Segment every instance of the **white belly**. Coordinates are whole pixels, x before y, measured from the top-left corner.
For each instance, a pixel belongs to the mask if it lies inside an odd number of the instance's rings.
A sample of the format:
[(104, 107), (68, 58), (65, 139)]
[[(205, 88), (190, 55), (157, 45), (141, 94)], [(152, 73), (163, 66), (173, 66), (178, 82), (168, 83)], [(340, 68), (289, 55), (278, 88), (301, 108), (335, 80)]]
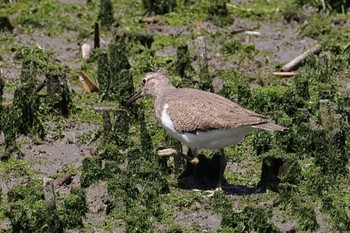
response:
[(249, 126), (243, 126), (235, 128), (218, 130), (199, 131), (192, 133), (180, 133), (175, 130), (169, 116), (166, 112), (167, 107), (165, 104), (161, 117), (161, 123), (164, 129), (175, 138), (182, 142), (191, 148), (204, 149), (221, 149), (228, 146), (240, 143), (248, 133), (249, 133), (254, 129)]

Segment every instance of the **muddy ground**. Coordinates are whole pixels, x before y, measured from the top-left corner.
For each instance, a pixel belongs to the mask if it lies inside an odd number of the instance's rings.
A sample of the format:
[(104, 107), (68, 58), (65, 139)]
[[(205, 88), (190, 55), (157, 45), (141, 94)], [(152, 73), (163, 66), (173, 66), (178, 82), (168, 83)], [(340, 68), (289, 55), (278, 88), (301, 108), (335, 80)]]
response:
[[(78, 172), (74, 175), (71, 184), (55, 188), (57, 192), (62, 195), (69, 193), (70, 187), (80, 186), (80, 168), (85, 157), (91, 157), (97, 143), (88, 144), (78, 139), (83, 135), (93, 135), (102, 125), (94, 123), (80, 121), (73, 117), (66, 121), (59, 140), (53, 134), (56, 129), (49, 130), (44, 140), (38, 144), (34, 144), (31, 138), (20, 136), (17, 140), (24, 155), (23, 161), (27, 161), (33, 171), (34, 177), (39, 178), (61, 176), (67, 173), (67, 167), (75, 167)], [(295, 21), (290, 23), (266, 20), (262, 21), (234, 16), (233, 22), (226, 27), (218, 26), (209, 21), (203, 21), (200, 28), (213, 33), (234, 30), (242, 28), (258, 32), (260, 35), (250, 35), (239, 33), (233, 36), (245, 44), (254, 45), (256, 49), (265, 54), (255, 57), (249, 69), (244, 71), (250, 74), (259, 76), (261, 72), (273, 72), (278, 67), (296, 57), (315, 43), (313, 39), (300, 37), (299, 32), (301, 25)], [(31, 32), (25, 30), (16, 24), (13, 33), (6, 32), (13, 42), (10, 47), (14, 50), (7, 51), (8, 45), (0, 42), (0, 49), (8, 52), (1, 54), (0, 65), (4, 79), (13, 85), (18, 84), (21, 70), (21, 63), (14, 58), (17, 48), (23, 45), (38, 45), (52, 53), (54, 58), (64, 65), (77, 70), (83, 65), (80, 48), (81, 44), (86, 41), (92, 45), (92, 38), (77, 39), (78, 35), (76, 31), (65, 30), (60, 36), (49, 36), (39, 30)], [(124, 232), (123, 224), (118, 220), (112, 222), (107, 216), (104, 201), (108, 197), (106, 181), (102, 181), (92, 185), (86, 189), (87, 195), (88, 212), (84, 221), (88, 228), (79, 230), (69, 230), (66, 232)], [(219, 229), (221, 222), (221, 216), (212, 209), (206, 202), (207, 198), (204, 194), (200, 193), (205, 201), (194, 201), (190, 209), (178, 208), (172, 213), (173, 221), (189, 231), (214, 232)], [(225, 173), (237, 173), (245, 177), (254, 176), (253, 180), (249, 182), (245, 179), (227, 187), (229, 197), (235, 199), (237, 207), (248, 198), (254, 201), (256, 195), (258, 203), (259, 190), (255, 190), (255, 186), (260, 174), (259, 165), (251, 167), (250, 165), (260, 163), (259, 159), (252, 155), (246, 159), (237, 161), (231, 156)], [(209, 65), (213, 70), (232, 69), (238, 71), (242, 68), (228, 60), (217, 50), (221, 46), (213, 41), (208, 42)], [(157, 24), (142, 25), (146, 33), (171, 35), (176, 34), (180, 30), (182, 34), (190, 33), (187, 26), (170, 26), (163, 22)], [(9, 190), (16, 185), (26, 183), (28, 178), (2, 172), (0, 183), (2, 190), (2, 195), (6, 195)], [(285, 218), (282, 213), (277, 210), (273, 215), (273, 223), (283, 232), (293, 232), (298, 219)], [(330, 232), (326, 217), (319, 210), (320, 206), (314, 206), (320, 228), (315, 232)], [(70, 90), (74, 92), (76, 96), (84, 96), (88, 95), (82, 87), (75, 76), (68, 81)], [(176, 47), (170, 45), (155, 51), (156, 56), (163, 57), (176, 56)], [(5, 218), (0, 220), (0, 231), (5, 231), (11, 229), (10, 220)], [(196, 192), (189, 190), (180, 190), (176, 187), (171, 187), (171, 193), (184, 193)], [(13, 97), (11, 90), (5, 89), (4, 97), (6, 101), (10, 101)], [(58, 1), (62, 4), (86, 4), (85, 1)], [(106, 33), (102, 35), (103, 46), (109, 43), (110, 35)], [(166, 225), (155, 225), (156, 232), (166, 232)], [(195, 45), (194, 39), (187, 43), (192, 51)], [(233, 4), (239, 5), (250, 1), (232, 1)], [(259, 206), (270, 205), (269, 200), (257, 204)], [(116, 18), (122, 14), (121, 10), (115, 9)], [(4, 143), (3, 135), (0, 135), (0, 144)], [(52, 127), (51, 122), (45, 122), (45, 126)], [(200, 31), (193, 33), (199, 35)], [(134, 16), (138, 19), (142, 16)], [(97, 105), (91, 102), (91, 106)], [(95, 9), (95, 14), (99, 9)], [(75, 102), (79, 99), (75, 97)], [(108, 228), (103, 227), (108, 224)]]

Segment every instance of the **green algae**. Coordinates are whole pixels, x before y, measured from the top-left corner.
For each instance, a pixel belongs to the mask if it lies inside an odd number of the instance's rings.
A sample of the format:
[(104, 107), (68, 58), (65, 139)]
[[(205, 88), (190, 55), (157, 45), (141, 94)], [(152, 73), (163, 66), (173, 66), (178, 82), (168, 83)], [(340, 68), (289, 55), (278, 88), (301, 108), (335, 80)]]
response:
[(32, 180), (24, 186), (20, 185), (16, 186), (9, 191), (7, 195), (7, 202), (8, 208), (5, 213), (7, 217), (11, 220), (12, 229), (16, 232), (63, 232), (63, 228), (75, 228), (82, 225), (82, 219), (87, 211), (85, 191), (80, 188), (73, 188), (70, 194), (63, 196), (63, 204), (58, 204), (58, 219), (52, 218), (52, 214), (48, 209), (44, 196), (43, 188), (37, 180)]
[[(350, 199), (344, 193), (349, 174), (348, 137), (349, 98), (346, 93), (341, 92), (338, 81), (347, 77), (348, 58), (344, 47), (349, 41), (343, 28), (333, 28), (332, 19), (339, 16), (313, 15), (302, 29), (300, 35), (314, 38), (321, 42), (323, 51), (330, 50), (333, 56), (327, 62), (316, 56), (309, 58), (302, 64), (296, 76), (290, 80), (289, 84), (282, 87), (282, 81), (274, 80), (268, 75), (260, 88), (251, 89), (249, 83), (257, 79), (253, 74), (226, 69), (214, 75), (225, 80), (220, 94), (248, 108), (267, 115), (278, 123), (289, 128), (287, 133), (273, 135), (261, 132), (257, 132), (247, 138), (242, 145), (227, 149), (230, 158), (251, 169), (249, 173), (239, 172), (233, 176), (229, 170), (226, 176), (230, 176), (230, 183), (252, 185), (260, 175), (253, 174), (261, 171), (261, 162), (268, 162), (279, 158), (288, 159), (290, 165), (283, 175), (278, 177), (280, 181), (277, 192), (243, 196), (243, 202), (251, 203), (251, 208), (246, 208), (241, 212), (232, 209), (233, 204), (240, 201), (235, 195), (219, 193), (214, 197), (218, 202), (222, 201), (220, 213), (227, 213), (220, 230), (226, 232), (237, 230), (258, 231), (271, 230), (271, 221), (270, 205), (257, 208), (255, 203), (273, 199), (274, 204), (273, 208), (283, 208), (287, 212), (285, 218), (297, 219), (299, 224), (295, 227), (299, 231), (312, 231), (318, 228), (313, 206), (322, 203), (322, 212), (331, 219), (332, 229), (340, 231), (348, 230), (348, 219), (346, 215), (346, 201)], [(123, 126), (117, 135), (111, 134), (100, 138), (104, 142), (91, 159), (83, 162), (82, 186), (87, 187), (92, 183), (101, 180), (108, 180), (109, 192), (113, 199), (113, 206), (108, 216), (114, 219), (122, 219), (130, 232), (137, 232), (141, 229), (154, 230), (153, 226), (159, 223), (169, 224), (167, 231), (182, 231), (187, 232), (204, 230), (198, 226), (180, 227), (163, 217), (177, 211), (197, 211), (194, 200), (206, 207), (209, 201), (197, 194), (193, 194), (180, 189), (178, 183), (164, 174), (154, 149), (160, 142), (165, 142), (165, 146), (182, 147), (172, 139), (164, 138), (165, 134), (152, 119), (153, 110), (151, 100), (141, 102), (146, 106), (140, 112), (138, 120), (130, 120), (129, 132), (123, 133)], [(210, 10), (208, 6), (215, 1), (178, 1), (175, 11), (160, 17), (163, 22), (175, 26), (189, 25), (189, 35), (155, 35), (151, 49), (130, 43), (126, 58), (134, 61), (130, 69), (137, 85), (140, 76), (158, 66), (168, 66), (175, 59), (171, 56), (161, 57), (154, 56), (154, 51), (168, 46), (177, 47), (198, 36), (192, 32), (195, 23), (207, 18)], [(226, 5), (229, 14), (254, 19), (273, 19), (282, 17), (278, 10), (285, 11), (282, 5), (277, 11), (278, 1), (256, 1), (238, 6)], [(117, 7), (125, 3), (127, 7), (126, 13), (120, 16), (121, 30), (139, 32), (144, 29), (135, 19), (129, 20), (132, 11), (140, 12), (140, 3), (135, 4), (138, 8), (132, 7), (133, 1), (113, 1), (116, 12), (124, 10)], [(84, 109), (91, 103), (96, 103), (99, 94), (82, 94), (79, 98), (81, 108), (74, 116), (82, 121), (102, 124), (102, 114)], [(232, 58), (236, 57), (251, 60), (258, 52), (254, 47), (241, 44), (232, 39), (223, 41), (225, 56)], [(86, 19), (96, 19), (97, 12), (90, 15), (82, 13), (82, 22), (86, 28)], [(159, 190), (158, 184), (173, 186), (170, 194)], [(119, 135), (128, 135), (124, 142), (118, 145), (115, 139)], [(169, 74), (180, 86), (184, 78)], [(100, 60), (101, 71), (105, 71), (108, 66), (104, 59)], [(35, 23), (28, 22), (24, 27), (35, 31)], [(167, 209), (158, 203), (162, 198), (168, 201)], [(123, 165), (125, 161), (131, 162), (129, 172)], [(8, 119), (16, 118), (16, 114), (6, 114)], [(91, 170), (90, 177), (84, 179), (84, 173)], [(43, 31), (52, 24), (37, 27)], [(147, 190), (148, 186), (157, 186), (157, 190)], [(124, 146), (129, 149), (127, 153), (120, 153)], [(249, 221), (248, 217), (257, 220), (258, 225)], [(90, 3), (89, 9), (97, 8), (95, 3)], [(73, 197), (68, 204), (81, 199)], [(77, 5), (74, 10), (87, 8)], [(276, 85), (276, 87), (265, 86), (266, 83)], [(210, 39), (215, 39), (213, 35), (207, 33)], [(177, 198), (169, 197), (176, 192)], [(145, 218), (144, 222), (137, 222), (141, 218)], [(78, 211), (75, 216), (84, 215)], [(137, 132), (140, 127), (144, 133)], [(62, 32), (58, 30), (50, 35)], [(148, 175), (154, 182), (148, 181)], [(111, 121), (111, 126), (118, 122)], [(241, 224), (245, 219), (248, 224)], [(19, 25), (15, 19), (14, 26)], [(248, 165), (243, 163), (249, 159)], [(330, 172), (335, 168), (334, 175)], [(44, 204), (39, 202), (38, 207)], [(144, 135), (146, 139), (140, 140)]]
[(233, 211), (228, 211), (223, 213), (223, 217), (221, 225), (221, 232), (243, 232), (247, 231), (249, 232), (253, 231), (260, 232), (281, 232), (274, 225), (271, 221), (272, 211), (267, 211), (261, 208), (257, 208), (246, 206), (242, 212), (237, 213)]
[(156, 14), (163, 15), (172, 11), (176, 8), (177, 4), (177, 1), (175, 0), (142, 0), (142, 5), (145, 10), (146, 10), (146, 14)]
[(100, 10), (98, 15), (98, 19), (101, 23), (102, 28), (107, 29), (107, 30), (110, 29), (112, 25), (115, 21), (113, 14), (113, 6), (111, 1), (109, 0), (101, 0), (100, 3)]

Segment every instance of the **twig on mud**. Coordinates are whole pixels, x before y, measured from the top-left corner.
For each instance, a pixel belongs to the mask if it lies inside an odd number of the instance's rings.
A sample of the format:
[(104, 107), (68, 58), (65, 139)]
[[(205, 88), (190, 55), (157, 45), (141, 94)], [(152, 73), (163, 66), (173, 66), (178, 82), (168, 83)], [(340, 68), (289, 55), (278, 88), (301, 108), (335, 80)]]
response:
[[(46, 81), (42, 81), (36, 88), (36, 91), (37, 93), (41, 91), (46, 85)], [(5, 101), (7, 102), (2, 102), (1, 105), (5, 107), (8, 107), (13, 106), (13, 101)]]
[(260, 36), (261, 34), (261, 33), (257, 31), (253, 31), (247, 30), (243, 32), (245, 33), (243, 34), (249, 35)]
[(155, 24), (160, 22), (160, 18), (156, 17), (145, 17), (141, 19), (140, 22), (150, 24)]
[(277, 76), (286, 77), (290, 77), (296, 75), (296, 72), (273, 72), (273, 75)]
[(292, 71), (297, 69), (297, 68), (300, 64), (303, 61), (309, 56), (316, 53), (319, 53), (321, 49), (321, 46), (319, 45), (317, 45), (309, 49), (303, 53), (292, 60), (284, 66), (283, 65), (282, 70), (283, 72), (287, 72)]
[(53, 184), (55, 188), (58, 188), (65, 184), (67, 184), (67, 185), (71, 183), (72, 179), (73, 179), (71, 174), (68, 174), (64, 176), (64, 177), (56, 179), (57, 180), (54, 180)]

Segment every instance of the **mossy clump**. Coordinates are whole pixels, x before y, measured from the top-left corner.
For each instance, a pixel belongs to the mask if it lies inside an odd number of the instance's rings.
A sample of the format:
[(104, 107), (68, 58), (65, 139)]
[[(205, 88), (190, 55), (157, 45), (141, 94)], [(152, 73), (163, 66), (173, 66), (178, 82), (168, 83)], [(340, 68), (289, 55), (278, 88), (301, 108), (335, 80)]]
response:
[(113, 14), (113, 6), (111, 0), (101, 0), (100, 3), (100, 9), (98, 17), (98, 19), (101, 23), (102, 28), (109, 29), (110, 29), (112, 25), (115, 21)]
[(153, 146), (152, 143), (152, 139), (149, 132), (148, 132), (145, 120), (144, 112), (143, 109), (139, 110), (140, 129), (140, 133), (141, 137), (140, 136), (141, 143), (141, 147), (143, 155), (144, 153), (145, 158), (152, 160), (152, 158), (148, 157), (153, 155), (152, 150)]
[(102, 143), (97, 147), (93, 157), (85, 158), (82, 163), (82, 174), (80, 179), (81, 185), (84, 188), (88, 187), (92, 184), (100, 180), (106, 180), (121, 172), (122, 172), (120, 165), (124, 163), (125, 159), (125, 155), (121, 153), (117, 145), (110, 143)]
[(240, 105), (244, 107), (248, 107), (248, 104), (251, 97), (251, 91), (245, 77), (244, 78), (241, 74), (234, 72), (230, 72), (229, 74), (221, 73), (217, 74), (222, 77), (223, 77), (223, 86), (221, 90), (220, 91), (220, 95), (221, 95)]
[(311, 6), (315, 7), (320, 11), (335, 11), (339, 13), (343, 13), (346, 12), (346, 9), (349, 8), (350, 4), (348, 1), (344, 0), (326, 0), (322, 1), (308, 0), (294, 0), (294, 3), (299, 6)]
[(39, 110), (40, 104), (40, 98), (36, 92), (36, 82), (34, 82), (34, 78), (23, 83), (15, 90), (13, 104), (14, 102), (14, 107), (18, 114), (18, 120), (17, 124), (19, 133), (26, 135), (30, 133), (31, 135), (36, 136), (42, 139), (45, 135), (45, 131), (44, 127), (40, 118)]
[(84, 189), (80, 188), (72, 188), (70, 194), (65, 196), (63, 201), (63, 205), (61, 209), (62, 212), (60, 214), (62, 219), (63, 225), (67, 228), (75, 228), (83, 226), (83, 217), (84, 219), (86, 211), (88, 210), (86, 202), (86, 193)]
[(298, 214), (298, 224), (296, 225), (296, 229), (299, 231), (315, 231), (319, 226), (317, 222), (316, 215), (315, 210), (314, 212), (314, 207), (305, 205), (298, 208), (300, 209), (297, 210)]
[(223, 232), (253, 232), (251, 231), (258, 232), (273, 232), (275, 233), (280, 232), (277, 227), (273, 224), (271, 219), (272, 217), (272, 211), (266, 211), (261, 208), (255, 208), (250, 206), (246, 206), (241, 212), (228, 211), (224, 212), (222, 217), (221, 228)]
[(47, 82), (46, 83), (48, 90), (47, 102), (46, 103), (50, 112), (60, 113), (59, 114), (65, 117), (68, 117), (71, 112), (73, 111), (74, 107), (73, 103), (68, 86), (66, 77), (65, 73), (53, 71), (53, 72), (48, 73), (46, 74), (46, 78)]
[[(99, 66), (98, 70), (99, 72), (98, 76), (102, 81), (103, 84), (101, 92), (101, 100), (117, 100), (120, 105), (124, 105), (126, 101), (130, 98), (131, 94), (134, 92), (133, 81), (130, 69), (131, 67), (128, 61), (126, 46), (123, 38), (117, 38), (116, 42), (111, 44), (109, 47), (108, 59), (109, 69), (108, 75), (104, 69), (106, 65), (102, 62), (105, 62), (105, 55), (99, 55)], [(106, 79), (106, 74), (108, 76)]]
[(102, 159), (106, 160), (115, 161), (121, 164), (125, 161), (125, 155), (122, 154), (119, 150), (117, 146), (113, 144), (100, 144), (96, 149), (96, 156), (100, 157)]
[(143, 8), (146, 10), (146, 14), (150, 15), (155, 14), (159, 15), (163, 15), (168, 13), (174, 11), (177, 5), (177, 4), (176, 0), (142, 0)]
[[(123, 165), (119, 172), (114, 174), (108, 181), (108, 192), (114, 205), (110, 212), (111, 215), (117, 218), (123, 219), (126, 224), (127, 231), (132, 232), (139, 232), (142, 226), (146, 231), (151, 231), (153, 226), (154, 221), (158, 221), (162, 219), (163, 215), (163, 211), (160, 200), (160, 195), (169, 192), (168, 182), (164, 176), (164, 169), (161, 164), (161, 160), (152, 150), (152, 138), (148, 131), (144, 119), (142, 108), (139, 113), (141, 115), (139, 119), (141, 125), (140, 129), (141, 147), (142, 150), (136, 147), (132, 148), (129, 147), (127, 158), (127, 163)], [(139, 221), (140, 213), (142, 216), (143, 222)]]
[(16, 89), (14, 93), (13, 103), (13, 107), (2, 108), (2, 112), (0, 120), (1, 129), (5, 136), (5, 155), (1, 158), (8, 158), (12, 153), (16, 157), (23, 155), (18, 149), (16, 143), (16, 139), (19, 134), (29, 135), (36, 140), (42, 140), (45, 135), (45, 129), (43, 124), (40, 105), (41, 105), (40, 97), (36, 91), (37, 82), (36, 75), (43, 74), (47, 71), (49, 64), (49, 57), (47, 52), (38, 47), (21, 47), (15, 58), (22, 60), (22, 68), (20, 78), (21, 84)]
[(16, 139), (18, 135), (18, 127), (17, 123), (19, 118), (19, 115), (17, 111), (13, 108), (6, 107), (8, 108), (3, 108), (1, 111), (2, 115), (0, 117), (1, 122), (0, 123), (0, 128), (3, 133), (5, 137), (5, 153), (1, 156), (1, 160), (5, 160), (9, 159), (12, 154), (15, 158), (19, 157), (22, 157), (23, 155), (20, 151), (18, 146), (16, 142)]
[(316, 144), (315, 149), (312, 154), (315, 158), (315, 164), (321, 167), (321, 171), (326, 175), (330, 177), (335, 177), (347, 174), (347, 169), (346, 167), (350, 159), (350, 155), (347, 151), (348, 148), (347, 143), (348, 136), (350, 131), (350, 127), (347, 121), (347, 116), (343, 116), (337, 113), (334, 103), (327, 101), (323, 101), (320, 105), (321, 122), (322, 128), (317, 130), (315, 134), (314, 143)]
[[(162, 219), (163, 213), (160, 200), (160, 195), (169, 192), (168, 184), (161, 171), (160, 167), (153, 161), (147, 161), (139, 153), (139, 157), (129, 162), (127, 169), (113, 176), (108, 183), (108, 192), (116, 208), (112, 209), (110, 214), (119, 218), (122, 218), (126, 223), (126, 228), (131, 232), (138, 232), (141, 226), (146, 227), (145, 229), (151, 230), (154, 219), (155, 218), (159, 220)], [(140, 213), (142, 216), (143, 222), (140, 223), (139, 219)]]
[(1, 70), (0, 73), (0, 133), (2, 130), (2, 125), (3, 111), (2, 113), (3, 109), (2, 103), (3, 99), (3, 92), (5, 84), (5, 82), (3, 78), (2, 77)]
[(7, 31), (12, 32), (14, 28), (10, 21), (8, 17), (4, 16), (0, 16), (0, 32), (3, 32)]
[(300, 183), (303, 177), (301, 167), (298, 161), (298, 157), (294, 154), (286, 154), (283, 150), (273, 149), (261, 155), (263, 157), (261, 178), (258, 186), (262, 186), (271, 190), (280, 192), (291, 191), (295, 189)]
[(231, 39), (225, 40), (222, 44), (222, 49), (221, 49), (224, 54), (231, 55), (235, 56), (241, 59), (246, 58), (250, 59), (250, 60), (254, 58), (254, 56), (258, 54), (259, 52), (255, 47), (254, 45), (248, 44), (242, 44), (240, 40), (233, 38), (229, 38)]
[(230, 17), (228, 9), (226, 4), (230, 2), (227, 0), (214, 0), (216, 1), (212, 1), (210, 6), (208, 8), (208, 14), (207, 19), (210, 20), (219, 25), (226, 25), (232, 22), (234, 20)]
[(96, 156), (89, 158), (85, 158), (82, 163), (82, 173), (80, 181), (83, 188), (89, 187), (90, 185), (99, 180), (103, 180), (105, 172), (104, 174), (102, 167), (102, 158)]
[(82, 220), (87, 211), (86, 196), (85, 190), (81, 188), (72, 188), (70, 194), (63, 197), (63, 203), (57, 205), (58, 213), (58, 217), (54, 218), (45, 198), (43, 189), (39, 182), (35, 181), (32, 181), (28, 183), (29, 184), (16, 186), (9, 191), (7, 195), (8, 199), (8, 205), (9, 207), (5, 214), (10, 219), (13, 232), (63, 232), (63, 228), (76, 228), (82, 226)]
[(193, 72), (193, 69), (191, 65), (190, 57), (188, 47), (187, 45), (182, 45), (177, 48), (177, 53), (176, 60), (174, 64), (174, 72), (182, 78), (181, 86), (184, 87), (190, 87), (191, 85), (189, 78), (189, 72)]
[(338, 231), (341, 232), (345, 232), (350, 231), (350, 218), (348, 214), (346, 208), (350, 207), (342, 200), (336, 201), (335, 201), (333, 197), (328, 196), (324, 196), (322, 199), (322, 203), (321, 212), (329, 214), (330, 217), (333, 223), (334, 228)]
[[(142, 45), (143, 46), (148, 49), (151, 49), (152, 45), (154, 41), (154, 35), (146, 33), (128, 32), (124, 32), (123, 34), (116, 36), (122, 38), (126, 41), (127, 46), (128, 45), (130, 45), (135, 48), (134, 46), (138, 44)], [(136, 47), (137, 49), (137, 46)]]
[(97, 80), (99, 84), (99, 89), (100, 89), (99, 93), (102, 98), (107, 95), (109, 82), (109, 76), (110, 78), (109, 71), (109, 62), (107, 52), (106, 52), (102, 50), (97, 50), (96, 54), (97, 58)]
[[(129, 135), (130, 119), (131, 117), (128, 111), (124, 109), (118, 109), (112, 114), (108, 111), (104, 111), (103, 114), (104, 124), (103, 129), (100, 133), (101, 139), (101, 144), (113, 144), (117, 145), (119, 149), (127, 149), (130, 143), (129, 142)], [(113, 123), (112, 121), (111, 116), (115, 116), (113, 118)]]
[(251, 97), (249, 100), (249, 109), (250, 109), (256, 112), (261, 113), (267, 114), (267, 113), (279, 110), (282, 105), (282, 99), (284, 95), (285, 89), (284, 89), (280, 87), (266, 87), (262, 88), (257, 88), (251, 91)]
[[(51, 213), (48, 209), (44, 196), (44, 192), (40, 183), (36, 181), (32, 181), (25, 185), (20, 185), (16, 186), (9, 191), (7, 195), (8, 199), (8, 203), (9, 207), (5, 214), (11, 221), (12, 231), (15, 232), (63, 232), (62, 226), (60, 222), (56, 223), (59, 224), (52, 229), (52, 223), (50, 217)], [(55, 231), (49, 231), (53, 229)]]

